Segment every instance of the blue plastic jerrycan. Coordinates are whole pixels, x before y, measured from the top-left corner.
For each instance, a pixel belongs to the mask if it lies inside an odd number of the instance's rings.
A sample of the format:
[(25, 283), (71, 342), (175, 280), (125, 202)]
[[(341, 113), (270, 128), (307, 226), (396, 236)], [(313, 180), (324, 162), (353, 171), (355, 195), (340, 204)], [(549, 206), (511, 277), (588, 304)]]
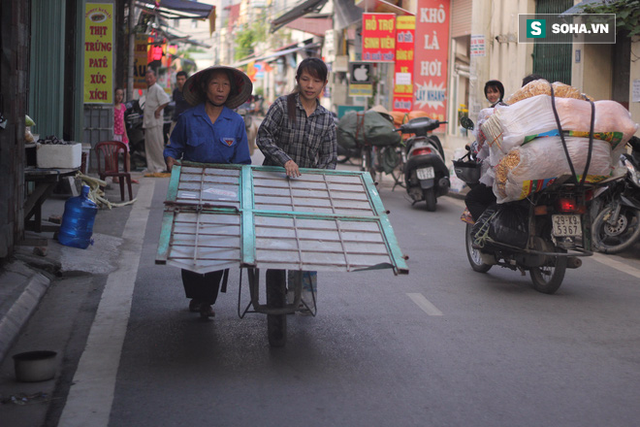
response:
[(66, 202), (60, 230), (58, 234), (58, 241), (64, 245), (78, 248), (85, 249), (93, 242), (92, 236), (94, 223), (98, 208), (96, 203), (88, 198), (90, 187), (83, 184), (81, 195), (69, 199)]

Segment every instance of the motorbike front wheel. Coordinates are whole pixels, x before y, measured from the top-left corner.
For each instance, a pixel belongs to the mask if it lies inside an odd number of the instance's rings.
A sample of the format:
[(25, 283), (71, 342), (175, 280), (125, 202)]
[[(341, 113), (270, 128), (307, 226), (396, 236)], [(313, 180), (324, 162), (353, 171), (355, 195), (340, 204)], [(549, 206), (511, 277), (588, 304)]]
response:
[(595, 249), (602, 253), (615, 254), (629, 248), (640, 236), (640, 211), (626, 206), (621, 206), (619, 214), (616, 220), (612, 222), (610, 218), (613, 213), (614, 208), (611, 206), (607, 206), (599, 213), (594, 221), (592, 229), (592, 239)]
[(553, 265), (545, 265), (541, 267), (534, 267), (530, 269), (530, 276), (535, 290), (542, 293), (551, 294), (555, 293), (561, 285), (566, 271), (567, 263), (567, 257), (562, 256), (553, 257)]
[(465, 243), (467, 256), (470, 264), (472, 268), (475, 272), (484, 273), (488, 272), (491, 269), (492, 265), (483, 263), (481, 256), (480, 251), (472, 247), (472, 240), (471, 231), (473, 226), (470, 224), (466, 224), (465, 237)]
[(376, 168), (374, 164), (375, 159), (374, 150), (374, 146), (366, 146), (362, 148), (362, 163), (361, 170), (369, 172), (371, 176), (374, 183), (376, 179)]

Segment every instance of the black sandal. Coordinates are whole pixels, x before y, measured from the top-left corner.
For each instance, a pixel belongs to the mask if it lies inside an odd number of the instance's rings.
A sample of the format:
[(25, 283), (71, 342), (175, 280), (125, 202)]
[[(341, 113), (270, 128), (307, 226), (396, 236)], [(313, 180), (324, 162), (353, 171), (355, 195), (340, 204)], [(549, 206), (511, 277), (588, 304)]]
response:
[(189, 304), (189, 311), (192, 312), (199, 312), (200, 310), (201, 305), (200, 301), (199, 301), (195, 299), (191, 299), (191, 300)]
[(212, 306), (206, 303), (201, 303), (200, 307), (199, 308), (200, 317), (203, 319), (207, 319), (215, 316), (215, 312), (213, 311)]

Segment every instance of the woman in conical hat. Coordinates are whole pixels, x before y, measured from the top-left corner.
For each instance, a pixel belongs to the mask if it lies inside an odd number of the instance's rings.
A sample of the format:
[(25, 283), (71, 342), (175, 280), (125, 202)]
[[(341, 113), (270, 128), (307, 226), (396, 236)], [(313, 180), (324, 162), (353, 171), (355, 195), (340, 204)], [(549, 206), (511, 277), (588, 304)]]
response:
[[(203, 163), (226, 164), (250, 164), (251, 162), (244, 122), (241, 116), (232, 110), (245, 102), (252, 92), (252, 83), (244, 73), (234, 68), (222, 66), (214, 66), (196, 73), (187, 80), (183, 88), (183, 94), (188, 103), (194, 106), (181, 114), (170, 138), (170, 142), (164, 150), (165, 161), (169, 170), (182, 160)], [(190, 299), (189, 307), (190, 311), (199, 312), (201, 317), (206, 318), (215, 316), (212, 307), (216, 300), (224, 270), (201, 274), (182, 269), (182, 279), (186, 297)]]
[(248, 99), (252, 92), (252, 83), (249, 77), (243, 72), (235, 68), (224, 66), (213, 66), (200, 71), (191, 76), (185, 83), (183, 90), (183, 94), (185, 98), (192, 106), (196, 106), (206, 100), (205, 95), (206, 91), (205, 86), (214, 72), (224, 71), (228, 74), (232, 88), (224, 105), (231, 109), (235, 109), (241, 105)]

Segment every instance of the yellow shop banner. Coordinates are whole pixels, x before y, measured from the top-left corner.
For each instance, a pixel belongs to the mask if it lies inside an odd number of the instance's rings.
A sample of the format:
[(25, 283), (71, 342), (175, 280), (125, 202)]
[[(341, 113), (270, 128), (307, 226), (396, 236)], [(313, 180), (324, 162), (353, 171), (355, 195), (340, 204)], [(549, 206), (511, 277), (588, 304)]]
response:
[(84, 103), (93, 104), (113, 104), (113, 27), (114, 23), (113, 14), (113, 4), (108, 4), (86, 3), (85, 24), (84, 63)]

